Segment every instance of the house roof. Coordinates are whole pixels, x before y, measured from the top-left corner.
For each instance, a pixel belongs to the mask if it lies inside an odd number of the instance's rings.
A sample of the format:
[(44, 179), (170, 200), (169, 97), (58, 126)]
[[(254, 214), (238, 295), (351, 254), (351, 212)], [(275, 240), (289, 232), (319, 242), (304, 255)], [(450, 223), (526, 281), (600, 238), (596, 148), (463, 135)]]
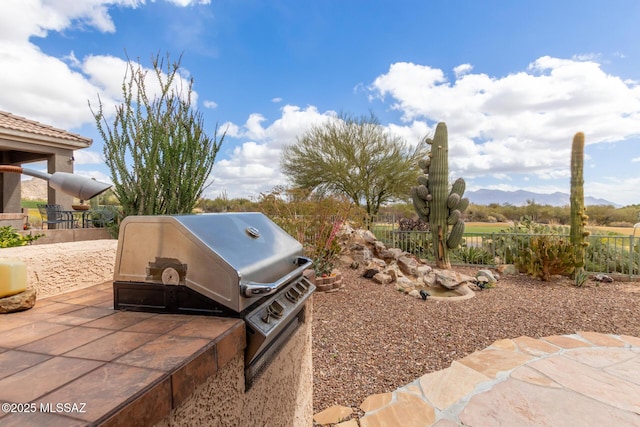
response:
[(30, 143), (35, 145), (48, 146), (54, 146), (60, 148), (75, 149), (88, 148), (92, 143), (92, 139), (60, 129), (32, 120), (6, 112), (0, 110), (0, 148), (2, 145), (2, 140)]

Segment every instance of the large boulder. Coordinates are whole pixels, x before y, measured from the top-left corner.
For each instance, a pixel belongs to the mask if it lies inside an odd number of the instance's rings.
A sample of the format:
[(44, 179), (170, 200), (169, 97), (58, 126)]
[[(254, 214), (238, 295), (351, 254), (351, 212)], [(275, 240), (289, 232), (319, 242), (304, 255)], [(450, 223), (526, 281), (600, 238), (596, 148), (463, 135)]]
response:
[(408, 255), (402, 255), (397, 259), (397, 263), (400, 269), (404, 274), (412, 276), (418, 276), (418, 263), (415, 258)]
[(349, 253), (353, 260), (362, 265), (366, 265), (373, 257), (371, 250), (366, 246), (362, 244), (358, 243), (353, 243), (349, 248)]
[(450, 289), (454, 289), (465, 283), (470, 283), (474, 282), (474, 278), (470, 276), (459, 273), (455, 271), (449, 270), (437, 270), (435, 275), (436, 277), (436, 284), (444, 287)]
[(476, 278), (480, 281), (483, 282), (492, 283), (496, 283), (498, 279), (494, 274), (494, 273), (489, 270), (485, 269), (481, 269), (483, 270), (479, 270), (476, 274)]
[(373, 281), (380, 284), (388, 284), (393, 282), (393, 278), (391, 275), (380, 272), (380, 273), (375, 274), (372, 278)]

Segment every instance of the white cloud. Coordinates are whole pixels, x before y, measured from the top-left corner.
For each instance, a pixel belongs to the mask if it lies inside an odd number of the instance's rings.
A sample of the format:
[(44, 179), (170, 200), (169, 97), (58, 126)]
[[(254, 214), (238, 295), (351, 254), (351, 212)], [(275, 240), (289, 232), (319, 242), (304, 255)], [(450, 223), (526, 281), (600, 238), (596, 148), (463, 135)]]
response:
[(274, 99), (273, 97), (271, 101), (274, 103), (279, 103), (283, 101), (283, 98), (279, 97), (275, 97)]
[(421, 143), (425, 136), (432, 134), (434, 130), (430, 129), (424, 121), (419, 121), (415, 120), (409, 125), (399, 125), (391, 123), (386, 126), (387, 131), (393, 135), (401, 138), (411, 147), (415, 147), (420, 143)]
[(102, 154), (94, 151), (89, 151), (87, 148), (82, 150), (78, 150), (74, 151), (75, 165), (98, 164), (104, 164), (104, 159)]
[(588, 61), (597, 60), (601, 55), (597, 53), (586, 53), (584, 54), (580, 54), (574, 55), (573, 54), (572, 59), (578, 61)]
[[(73, 26), (82, 28), (91, 27), (101, 32), (111, 33), (116, 30), (114, 23), (109, 13), (109, 9), (116, 7), (136, 8), (145, 4), (147, 0), (85, 0), (81, 1), (59, 0), (2, 0), (2, 14), (0, 14), (0, 40), (12, 42), (27, 42), (31, 36), (44, 37), (51, 31), (63, 31)], [(184, 7), (199, 4), (210, 4), (210, 0), (165, 0), (177, 6)]]
[(467, 63), (468, 64), (462, 64), (454, 68), (454, 72), (456, 77), (458, 78), (466, 74), (470, 73), (473, 68), (472, 65)]
[(205, 5), (210, 4), (210, 0), (166, 0), (166, 1), (175, 5), (184, 7), (198, 4), (201, 5)]
[(218, 107), (218, 105), (216, 102), (208, 100), (203, 101), (204, 108), (214, 109)]
[(600, 198), (614, 202), (624, 204), (636, 204), (640, 203), (640, 198), (638, 192), (638, 188), (640, 188), (640, 177), (629, 178), (611, 177), (603, 177), (600, 181), (585, 183), (585, 194), (593, 197)]
[[(112, 56), (91, 55), (78, 59), (73, 51), (61, 58), (47, 55), (29, 41), (31, 37), (45, 37), (49, 31), (63, 32), (72, 27), (92, 27), (102, 32), (112, 32), (116, 30), (107, 10), (114, 6), (135, 8), (145, 4), (145, 0), (104, 0), (82, 1), (50, 0), (4, 0), (0, 17), (0, 55), (2, 62), (0, 69), (0, 80), (2, 87), (0, 94), (0, 110), (4, 110), (65, 129), (79, 128), (82, 124), (93, 123), (93, 117), (87, 105), (88, 99), (95, 110), (98, 105), (98, 95), (105, 106), (105, 112), (113, 111), (113, 106), (122, 98), (121, 87), (127, 63), (124, 59)], [(147, 82), (150, 93), (155, 93), (159, 85), (151, 79)], [(176, 87), (186, 88), (187, 80), (183, 75), (176, 83)], [(182, 6), (207, 2), (181, 1), (175, 4)], [(197, 103), (197, 93), (193, 92), (192, 102)]]
[[(370, 86), (373, 99), (391, 98), (392, 108), (400, 111), (405, 121), (422, 119), (430, 124), (444, 120), (449, 128), (450, 166), (456, 175), (470, 177), (515, 173), (531, 173), (542, 179), (555, 179), (568, 177), (569, 152), (572, 138), (577, 131), (585, 132), (587, 144), (599, 144), (624, 140), (640, 135), (640, 84), (605, 73), (594, 61), (561, 59), (544, 56), (531, 63), (527, 70), (500, 77), (493, 77), (480, 73), (472, 73), (468, 63), (455, 68), (455, 80), (450, 82), (442, 70), (425, 65), (409, 63), (393, 63), (386, 74), (378, 76)], [(591, 59), (594, 55), (581, 55), (579, 59)]]
[(3, 0), (3, 12), (0, 16), (0, 39), (15, 42), (26, 42), (30, 36), (44, 37), (50, 31), (61, 31), (71, 26), (74, 22), (81, 26), (91, 26), (102, 32), (113, 32), (115, 27), (107, 11), (107, 5), (121, 5), (135, 7), (138, 2), (134, 1), (83, 1), (77, 2), (61, 0), (54, 1), (36, 0), (29, 1), (19, 0)]
[[(296, 139), (312, 126), (337, 117), (334, 111), (320, 113), (313, 105), (303, 109), (297, 106), (287, 105), (281, 108), (281, 117), (266, 126), (267, 119), (259, 114), (251, 114), (244, 125), (240, 126), (230, 123), (226, 123), (221, 126), (222, 131), (228, 127), (228, 136), (248, 140), (235, 147), (226, 159), (217, 160), (213, 169), (214, 182), (206, 191), (206, 196), (215, 198), (224, 190), (230, 198), (255, 196), (262, 192), (267, 192), (277, 185), (286, 185), (287, 179), (280, 171), (280, 157), (283, 145), (295, 143)], [(223, 150), (227, 142), (223, 143)]]
[(640, 162), (640, 157), (635, 157), (634, 159), (633, 157), (631, 161), (634, 162)]
[(241, 136), (241, 131), (240, 127), (230, 122), (226, 122), (219, 126), (219, 131), (222, 132), (220, 133), (225, 132), (227, 137), (232, 137), (236, 138)]
[(3, 62), (0, 68), (0, 80), (4, 89), (0, 92), (0, 109), (56, 126), (66, 128), (74, 127), (92, 120), (91, 114), (87, 107), (87, 99), (96, 100), (97, 89), (81, 74), (73, 71), (62, 61), (43, 54), (35, 47), (29, 43), (17, 44), (6, 44), (0, 43), (0, 54), (3, 58)]

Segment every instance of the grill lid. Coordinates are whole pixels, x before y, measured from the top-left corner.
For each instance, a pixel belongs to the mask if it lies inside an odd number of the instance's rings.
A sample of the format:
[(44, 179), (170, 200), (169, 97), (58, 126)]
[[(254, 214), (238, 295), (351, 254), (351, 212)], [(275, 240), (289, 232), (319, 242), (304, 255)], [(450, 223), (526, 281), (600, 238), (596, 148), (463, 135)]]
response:
[(167, 285), (184, 285), (238, 312), (243, 310), (255, 302), (256, 297), (269, 295), (295, 277), (311, 264), (310, 260), (302, 257), (303, 249), (301, 244), (260, 212), (163, 216), (129, 216), (121, 222), (113, 281), (137, 283), (161, 283)]

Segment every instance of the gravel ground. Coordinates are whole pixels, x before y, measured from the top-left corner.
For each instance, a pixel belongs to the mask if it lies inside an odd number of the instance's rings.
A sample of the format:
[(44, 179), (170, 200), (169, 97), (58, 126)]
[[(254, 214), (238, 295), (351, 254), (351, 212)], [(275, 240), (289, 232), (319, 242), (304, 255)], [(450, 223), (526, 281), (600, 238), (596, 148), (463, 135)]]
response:
[[(394, 290), (394, 285), (380, 285), (359, 276), (361, 272), (342, 268), (345, 286), (337, 291), (314, 294), (313, 343), (314, 413), (336, 404), (357, 408), (368, 395), (392, 391), (427, 373), (447, 368), (455, 360), (488, 346), (496, 340), (524, 335), (536, 338), (557, 334), (568, 334), (583, 331), (640, 336), (640, 282), (596, 283), (590, 280), (581, 288), (574, 287), (569, 279), (559, 277), (547, 283), (524, 275), (504, 276), (493, 289), (476, 292), (476, 297), (462, 301), (423, 301)], [(477, 268), (453, 268), (467, 274), (475, 275)]]

